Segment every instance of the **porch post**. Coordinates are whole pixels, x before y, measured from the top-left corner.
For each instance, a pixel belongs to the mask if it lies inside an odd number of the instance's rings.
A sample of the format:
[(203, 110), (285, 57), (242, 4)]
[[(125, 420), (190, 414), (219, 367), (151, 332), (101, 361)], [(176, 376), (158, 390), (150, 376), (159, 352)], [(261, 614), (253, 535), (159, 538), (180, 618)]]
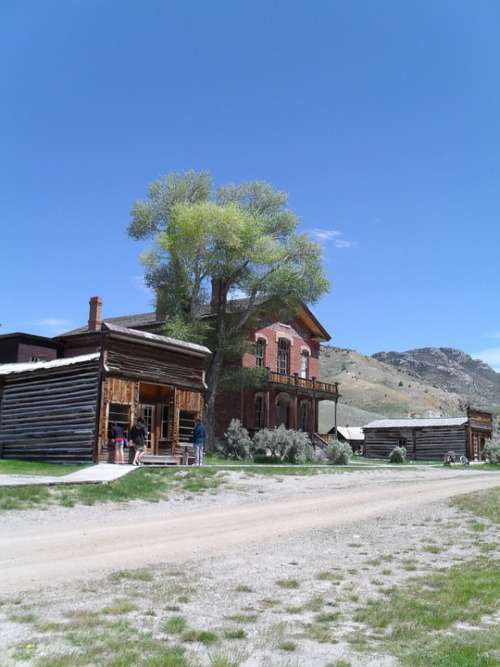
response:
[(334, 407), (334, 436), (336, 440), (337, 438), (337, 406), (338, 400), (339, 399), (335, 398)]
[(298, 428), (298, 397), (296, 392), (295, 392), (292, 397), (291, 408), (292, 417), (291, 422), (291, 428), (295, 430), (299, 429)]
[(266, 408), (265, 421), (266, 428), (270, 428), (270, 391), (268, 390), (265, 395)]

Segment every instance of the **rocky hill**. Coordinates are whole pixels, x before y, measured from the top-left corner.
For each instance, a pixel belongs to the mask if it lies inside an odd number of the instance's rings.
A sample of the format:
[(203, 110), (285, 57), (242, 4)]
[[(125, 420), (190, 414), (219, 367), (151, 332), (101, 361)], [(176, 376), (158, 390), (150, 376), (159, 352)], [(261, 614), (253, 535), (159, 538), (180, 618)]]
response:
[[(338, 425), (363, 425), (376, 418), (386, 417), (425, 416), (463, 416), (468, 404), (500, 412), (500, 375), (483, 362), (475, 360), (463, 352), (446, 348), (429, 348), (401, 353), (393, 352), (384, 352), (368, 357), (353, 350), (324, 346), (321, 351), (321, 379), (329, 382), (336, 381), (341, 383), (340, 390), (342, 396), (339, 403), (338, 414)], [(333, 406), (324, 400), (320, 406), (320, 432), (326, 432), (333, 423)]]
[(478, 407), (489, 409), (500, 405), (500, 374), (485, 363), (471, 357), (463, 351), (451, 348), (423, 348), (400, 352), (382, 352), (372, 355), (374, 359), (390, 365), (437, 388), (465, 396), (468, 402)]
[[(341, 395), (338, 410), (338, 425), (363, 425), (374, 419), (382, 417), (419, 416), (458, 416), (464, 413), (467, 402), (462, 396), (431, 385), (411, 373), (375, 358), (363, 355), (353, 350), (324, 346), (321, 350), (321, 379), (330, 382), (339, 382)], [(320, 432), (326, 432), (333, 423), (333, 406), (324, 400), (320, 405)]]

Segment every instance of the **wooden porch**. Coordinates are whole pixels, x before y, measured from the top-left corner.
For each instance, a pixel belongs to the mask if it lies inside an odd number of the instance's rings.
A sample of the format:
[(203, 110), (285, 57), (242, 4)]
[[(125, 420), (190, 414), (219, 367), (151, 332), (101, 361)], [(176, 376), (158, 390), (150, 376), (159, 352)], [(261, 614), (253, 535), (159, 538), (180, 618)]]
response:
[(148, 432), (144, 462), (164, 465), (187, 464), (194, 462), (193, 433), (196, 419), (201, 416), (203, 405), (203, 397), (201, 392), (185, 389), (169, 385), (120, 378), (108, 376), (103, 380), (97, 459), (102, 460), (112, 460), (114, 452), (110, 437), (110, 426), (113, 422), (119, 424), (128, 432), (139, 416), (143, 418)]

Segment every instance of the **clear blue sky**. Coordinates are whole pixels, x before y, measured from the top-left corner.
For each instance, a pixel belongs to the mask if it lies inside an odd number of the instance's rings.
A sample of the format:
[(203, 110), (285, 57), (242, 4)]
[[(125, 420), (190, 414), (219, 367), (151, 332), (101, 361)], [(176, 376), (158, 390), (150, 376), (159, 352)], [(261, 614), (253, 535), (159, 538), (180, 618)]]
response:
[(141, 284), (140, 245), (125, 235), (133, 200), (144, 197), (148, 183), (166, 172), (192, 169), (209, 169), (218, 183), (261, 178), (288, 192), (304, 228), (322, 237), (333, 291), (314, 308), (338, 345), (368, 352), (433, 345), (457, 347), (483, 356), (500, 368), (499, 262), (500, 258), (500, 4), (495, 0), (278, 1), (52, 0), (3, 0), (0, 7), (0, 116), (1, 332), (23, 330), (51, 334), (86, 322), (89, 295), (101, 294), (107, 316), (150, 310), (152, 298)]

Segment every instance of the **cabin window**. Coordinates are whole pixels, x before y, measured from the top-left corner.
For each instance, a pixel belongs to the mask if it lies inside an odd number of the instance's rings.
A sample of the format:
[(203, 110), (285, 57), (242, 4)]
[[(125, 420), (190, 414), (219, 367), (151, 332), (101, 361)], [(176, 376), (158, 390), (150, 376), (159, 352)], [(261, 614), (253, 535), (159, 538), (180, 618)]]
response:
[(306, 379), (309, 377), (309, 352), (306, 350), (302, 350), (301, 354), (301, 358), (300, 377)]
[(188, 411), (180, 411), (179, 420), (179, 443), (192, 443), (194, 438), (194, 431), (195, 425), (196, 413)]
[(300, 413), (299, 426), (301, 431), (307, 432), (309, 429), (309, 402), (303, 401), (300, 406)]
[(168, 405), (161, 405), (161, 416), (160, 435), (160, 439), (166, 440), (169, 436), (168, 430), (169, 420), (169, 410)]
[(263, 338), (258, 338), (256, 342), (255, 349), (256, 367), (261, 368), (265, 368), (265, 360), (266, 342)]
[(406, 448), (407, 444), (407, 440), (405, 439), (399, 439), (398, 442), (398, 446)]
[(123, 427), (125, 431), (129, 430), (129, 424), (130, 406), (125, 404), (111, 403), (109, 404), (108, 423), (108, 431), (112, 423), (113, 424), (118, 424)]
[(290, 374), (290, 342), (284, 338), (280, 338), (278, 341), (277, 369), (279, 374), (288, 375)]
[(264, 397), (261, 395), (257, 395), (255, 398), (255, 428), (260, 429), (265, 426), (265, 408)]

